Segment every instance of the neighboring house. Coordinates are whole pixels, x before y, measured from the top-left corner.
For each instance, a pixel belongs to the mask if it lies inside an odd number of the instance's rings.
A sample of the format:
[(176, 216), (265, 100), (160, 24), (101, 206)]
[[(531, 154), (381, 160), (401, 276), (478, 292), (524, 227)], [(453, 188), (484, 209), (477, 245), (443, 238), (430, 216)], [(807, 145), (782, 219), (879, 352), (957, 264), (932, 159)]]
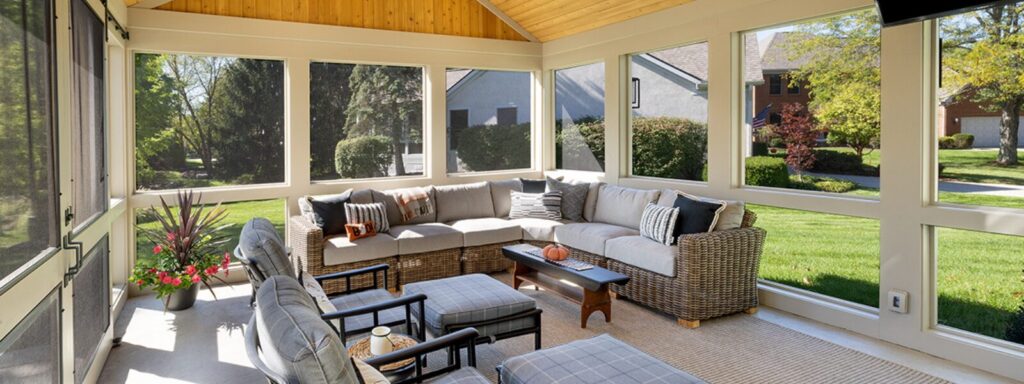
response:
[(767, 124), (780, 124), (783, 104), (798, 103), (806, 106), (809, 102), (808, 89), (800, 84), (790, 84), (789, 73), (798, 69), (808, 61), (806, 57), (793, 59), (785, 47), (800, 35), (792, 32), (777, 32), (764, 42), (758, 46), (763, 82), (753, 88), (753, 110), (760, 112), (765, 108), (769, 108)]
[[(936, 123), (939, 136), (948, 136), (958, 133), (967, 133), (975, 136), (974, 146), (981, 148), (994, 148), (999, 146), (1000, 136), (1000, 123), (1001, 115), (999, 111), (991, 112), (984, 109), (977, 103), (971, 101), (972, 91), (963, 88), (956, 91), (940, 90)], [(1024, 116), (1018, 132), (1018, 143), (1024, 144)]]

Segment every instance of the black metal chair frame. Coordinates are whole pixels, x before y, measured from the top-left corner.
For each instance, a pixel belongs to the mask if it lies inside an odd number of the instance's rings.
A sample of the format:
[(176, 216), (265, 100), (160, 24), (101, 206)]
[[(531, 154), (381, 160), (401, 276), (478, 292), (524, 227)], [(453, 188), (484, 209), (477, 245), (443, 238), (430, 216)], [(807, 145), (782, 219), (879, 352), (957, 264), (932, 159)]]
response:
[[(415, 358), (413, 375), (402, 379), (393, 381), (392, 384), (405, 384), (420, 383), (463, 368), (461, 355), (457, 353), (447, 366), (424, 373), (426, 355), (435, 351), (456, 349), (460, 350), (464, 346), (468, 349), (467, 358), (467, 366), (476, 368), (476, 356), (475, 341), (480, 336), (474, 328), (468, 328), (434, 339), (420, 343), (414, 346), (371, 358), (363, 362), (377, 369), (382, 366), (411, 358)], [(262, 360), (259, 356), (260, 342), (256, 324), (256, 315), (249, 320), (248, 330), (245, 335), (247, 354), (253, 365), (267, 378), (270, 383), (279, 384), (290, 384), (285, 377), (271, 370)]]
[[(451, 334), (463, 330), (511, 321), (531, 317), (534, 319), (534, 326), (518, 330), (496, 334), (491, 336), (479, 336), (475, 338), (473, 344), (491, 344), (499, 340), (530, 334), (534, 334), (535, 350), (540, 350), (542, 340), (541, 319), (542, 309), (538, 308), (532, 310), (489, 320), (445, 325), (445, 334)], [(460, 356), (460, 349), (449, 350), (448, 357), (449, 364)], [(422, 306), (420, 309), (422, 314)]]

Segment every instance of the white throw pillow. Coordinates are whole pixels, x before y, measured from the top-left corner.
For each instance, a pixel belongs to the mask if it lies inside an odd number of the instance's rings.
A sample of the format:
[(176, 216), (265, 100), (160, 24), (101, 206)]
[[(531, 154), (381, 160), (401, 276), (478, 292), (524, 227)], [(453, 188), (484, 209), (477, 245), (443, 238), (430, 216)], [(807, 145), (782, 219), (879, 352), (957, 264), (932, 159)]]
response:
[(346, 212), (347, 220), (349, 224), (359, 224), (373, 221), (376, 233), (387, 233), (390, 229), (386, 208), (383, 203), (361, 204), (345, 203), (344, 207)]
[(509, 214), (509, 219), (528, 218), (534, 218), (554, 220), (558, 220), (562, 217), (561, 213), (562, 193), (559, 191), (553, 191), (542, 193), (527, 193), (511, 191), (511, 206)]
[(679, 212), (678, 208), (663, 207), (652, 203), (648, 203), (644, 210), (640, 223), (640, 234), (644, 237), (665, 245), (671, 245), (674, 239), (673, 234)]

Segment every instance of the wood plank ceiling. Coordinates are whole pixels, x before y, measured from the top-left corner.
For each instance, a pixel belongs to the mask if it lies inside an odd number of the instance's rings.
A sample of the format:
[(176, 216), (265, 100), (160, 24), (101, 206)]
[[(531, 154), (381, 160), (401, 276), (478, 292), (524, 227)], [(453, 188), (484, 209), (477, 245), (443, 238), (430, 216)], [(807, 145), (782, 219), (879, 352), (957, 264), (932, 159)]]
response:
[(166, 1), (144, 0), (124, 0), (128, 6), (147, 7), (154, 5), (161, 10), (284, 21), (483, 38), (522, 41), (528, 40), (545, 42), (626, 20), (686, 3), (693, 0), (178, 0)]

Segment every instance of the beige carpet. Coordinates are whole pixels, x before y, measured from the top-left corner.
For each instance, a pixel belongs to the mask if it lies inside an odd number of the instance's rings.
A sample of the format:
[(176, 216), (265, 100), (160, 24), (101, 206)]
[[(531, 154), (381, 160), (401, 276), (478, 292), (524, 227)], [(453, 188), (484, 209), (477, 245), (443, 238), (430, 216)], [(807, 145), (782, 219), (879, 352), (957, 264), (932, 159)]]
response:
[[(613, 302), (612, 323), (605, 323), (601, 313), (592, 314), (587, 330), (579, 328), (579, 310), (576, 305), (553, 294), (523, 288), (522, 292), (534, 298), (543, 310), (543, 347), (549, 347), (584, 338), (607, 333), (677, 367), (713, 383), (940, 383), (944, 381), (912, 369), (806, 335), (751, 316), (741, 314), (704, 322), (700, 328), (693, 330), (682, 328), (673, 319), (624, 300)], [(214, 383), (221, 384), (262, 382), (262, 377), (249, 363), (244, 351), (243, 329), (252, 313), (248, 305), (248, 284), (217, 288), (217, 302), (204, 289), (194, 309), (176, 313), (164, 313), (160, 303), (150, 296), (131, 299), (119, 321), (118, 334), (125, 334), (121, 346), (113, 349), (100, 378), (99, 383)], [(530, 352), (533, 346), (532, 336), (523, 336), (478, 347), (478, 369), (496, 382), (495, 366), (508, 357)], [(503, 282), (510, 282), (510, 274), (495, 275)], [(439, 355), (430, 361), (442, 362), (444, 358)]]

